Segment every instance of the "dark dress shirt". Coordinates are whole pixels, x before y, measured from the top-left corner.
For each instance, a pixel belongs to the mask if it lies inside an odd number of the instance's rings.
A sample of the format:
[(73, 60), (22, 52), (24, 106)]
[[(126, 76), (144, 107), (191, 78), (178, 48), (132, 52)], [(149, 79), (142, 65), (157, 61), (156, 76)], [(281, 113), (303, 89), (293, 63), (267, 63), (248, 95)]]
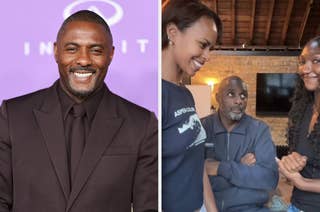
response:
[[(73, 119), (74, 119), (72, 112), (72, 107), (77, 103), (68, 96), (59, 83), (58, 82), (57, 91), (61, 107), (62, 114), (64, 126), (64, 131), (66, 146), (68, 162), (69, 175), (70, 185), (72, 189), (72, 185), (71, 162), (71, 140), (70, 136), (72, 128)], [(88, 98), (79, 104), (84, 108), (85, 112), (84, 123), (85, 133), (84, 131), (85, 144), (88, 137), (95, 114), (103, 96), (104, 90), (101, 86), (93, 95), (88, 97)], [(78, 133), (83, 133), (82, 131)]]

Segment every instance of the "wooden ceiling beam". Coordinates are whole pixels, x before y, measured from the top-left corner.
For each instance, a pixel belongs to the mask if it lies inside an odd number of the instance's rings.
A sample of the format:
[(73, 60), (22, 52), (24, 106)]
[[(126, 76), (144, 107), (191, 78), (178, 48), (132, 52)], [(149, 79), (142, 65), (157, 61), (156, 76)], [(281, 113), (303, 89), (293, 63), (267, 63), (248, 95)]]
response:
[(306, 7), (303, 18), (302, 22), (299, 29), (298, 36), (298, 44), (300, 47), (302, 37), (304, 33), (305, 27), (310, 13), (312, 2), (313, 4), (313, 0), (308, 0), (306, 6)]
[(271, 0), (269, 6), (269, 10), (267, 20), (266, 27), (266, 31), (264, 41), (265, 45), (267, 45), (269, 40), (271, 25), (273, 14), (274, 10), (275, 0)]
[(252, 0), (252, 6), (251, 15), (250, 26), (249, 39), (248, 44), (251, 45), (253, 40), (254, 26), (255, 15), (256, 5), (256, 0)]
[(285, 18), (284, 20), (283, 29), (282, 27), (281, 41), (282, 46), (285, 42), (286, 37), (289, 24), (290, 18), (292, 12), (294, 1), (295, 0), (288, 0), (288, 5)]
[(215, 45), (214, 50), (224, 50), (228, 49), (239, 50), (251, 49), (252, 50), (267, 50), (265, 51), (272, 50), (298, 50), (300, 49), (296, 47), (298, 46), (293, 45), (295, 46), (277, 45), (249, 45), (244, 48), (243, 47), (242, 45)]
[(236, 20), (235, 21), (236, 17), (236, 4), (235, 0), (231, 0), (231, 35), (232, 43), (235, 44), (235, 36), (236, 26), (236, 22), (235, 24)]

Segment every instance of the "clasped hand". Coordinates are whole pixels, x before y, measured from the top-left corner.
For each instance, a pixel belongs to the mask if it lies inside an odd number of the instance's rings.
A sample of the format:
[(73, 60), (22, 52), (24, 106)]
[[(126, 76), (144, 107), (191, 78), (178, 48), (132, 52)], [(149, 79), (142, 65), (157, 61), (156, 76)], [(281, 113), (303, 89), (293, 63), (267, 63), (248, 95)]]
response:
[(300, 154), (296, 152), (294, 152), (286, 156), (283, 156), (282, 159), (278, 161), (279, 169), (281, 173), (283, 171), (292, 173), (301, 171), (305, 166), (307, 161), (307, 157)]

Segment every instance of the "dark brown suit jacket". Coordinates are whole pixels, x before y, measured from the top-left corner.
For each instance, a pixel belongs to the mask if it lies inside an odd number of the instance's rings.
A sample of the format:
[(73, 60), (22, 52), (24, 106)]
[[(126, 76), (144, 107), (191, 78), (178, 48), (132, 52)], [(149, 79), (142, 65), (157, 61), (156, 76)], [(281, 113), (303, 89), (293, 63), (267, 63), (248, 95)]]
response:
[(61, 109), (55, 86), (3, 102), (0, 115), (0, 211), (27, 212), (114, 212), (130, 212), (132, 203), (133, 211), (147, 211), (157, 210), (157, 180), (158, 176), (157, 137), (157, 121), (154, 114), (112, 93), (106, 88), (103, 98), (97, 110), (75, 180), (72, 191), (70, 191), (65, 140)]

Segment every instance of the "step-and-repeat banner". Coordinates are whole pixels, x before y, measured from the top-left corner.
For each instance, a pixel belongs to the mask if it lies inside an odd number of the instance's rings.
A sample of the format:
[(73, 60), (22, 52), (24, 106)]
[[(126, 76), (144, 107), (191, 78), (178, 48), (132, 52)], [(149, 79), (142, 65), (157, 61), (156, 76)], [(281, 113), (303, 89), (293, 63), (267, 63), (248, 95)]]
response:
[(109, 24), (114, 38), (115, 54), (106, 77), (106, 83), (112, 91), (127, 99), (157, 113), (157, 80), (158, 76), (157, 69), (157, 45), (158, 39), (157, 26), (158, 8), (157, 1), (151, 0), (140, 0), (136, 1), (122, 0), (78, 0), (74, 1), (62, 0), (53, 0), (49, 1), (37, 0), (19, 1), (13, 0), (11, 1), (4, 1), (0, 3), (2, 9), (0, 15), (1, 34), (0, 39), (0, 60), (1, 64), (0, 73), (0, 101), (38, 90), (50, 86), (59, 77), (57, 64), (54, 59), (53, 48), (57, 33), (64, 19), (77, 10), (88, 9), (101, 15)]

